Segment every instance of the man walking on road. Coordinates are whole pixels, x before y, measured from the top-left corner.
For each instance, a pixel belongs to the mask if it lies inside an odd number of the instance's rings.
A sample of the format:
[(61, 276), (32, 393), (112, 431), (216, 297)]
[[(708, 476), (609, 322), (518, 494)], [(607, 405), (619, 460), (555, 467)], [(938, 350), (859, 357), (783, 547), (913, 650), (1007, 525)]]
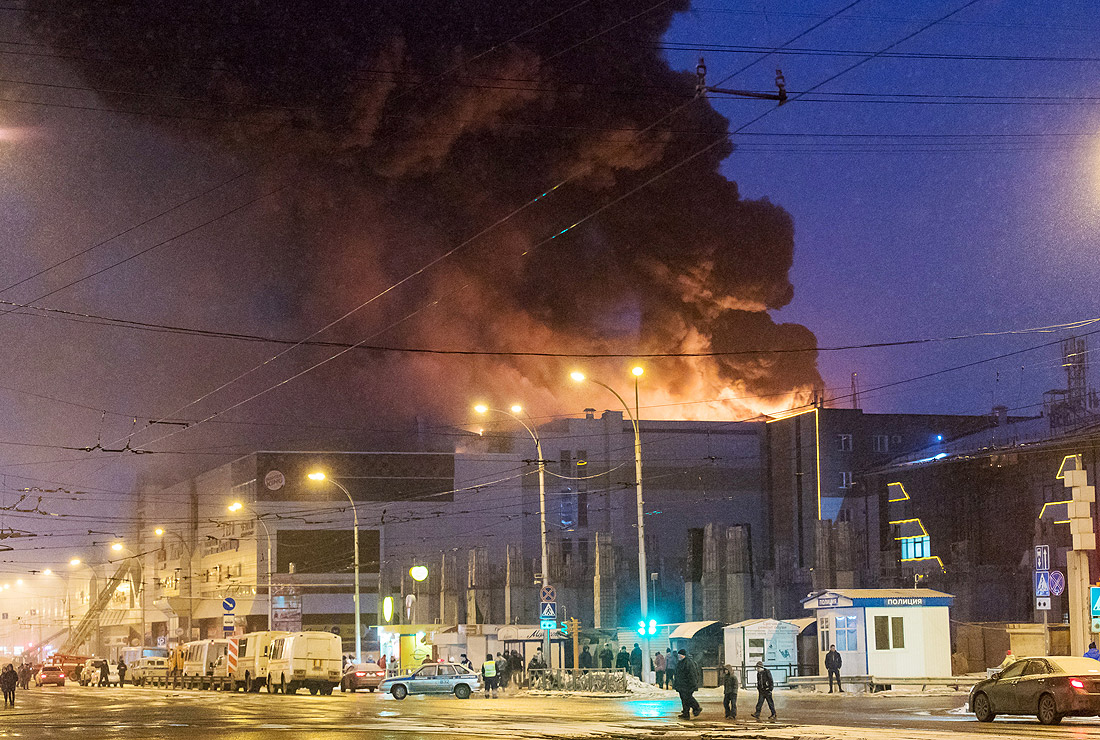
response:
[(678, 653), (678, 665), (673, 688), (679, 693), (682, 704), (682, 711), (679, 717), (683, 719), (688, 719), (701, 713), (701, 707), (692, 694), (701, 686), (701, 671), (693, 659), (682, 648)]
[(641, 649), (638, 643), (634, 643), (634, 647), (630, 654), (630, 669), (634, 676), (640, 679), (642, 674), (642, 659), (643, 657)]
[(772, 693), (774, 686), (774, 681), (770, 672), (764, 665), (762, 661), (756, 662), (758, 699), (755, 712), (751, 715), (756, 719), (760, 719), (760, 711), (765, 701), (766, 701), (771, 711), (770, 719), (775, 719), (776, 715)]
[(724, 675), (722, 684), (723, 690), (723, 703), (725, 714), (725, 718), (736, 719), (737, 711), (737, 698), (739, 686), (738, 678), (732, 666), (728, 664), (724, 666)]
[(842, 657), (836, 649), (834, 645), (830, 645), (829, 651), (826, 655), (824, 662), (829, 678), (829, 693), (833, 693), (833, 680), (835, 675), (838, 691), (843, 692), (840, 676), (840, 669), (842, 665)]
[(674, 684), (678, 661), (677, 654), (672, 652), (670, 648), (667, 648), (665, 658), (665, 688), (671, 688)]
[(497, 680), (498, 676), (497, 669), (497, 664), (491, 653), (487, 654), (481, 670), (484, 687), (484, 692), (485, 698), (490, 698), (490, 691), (493, 698), (497, 698)]

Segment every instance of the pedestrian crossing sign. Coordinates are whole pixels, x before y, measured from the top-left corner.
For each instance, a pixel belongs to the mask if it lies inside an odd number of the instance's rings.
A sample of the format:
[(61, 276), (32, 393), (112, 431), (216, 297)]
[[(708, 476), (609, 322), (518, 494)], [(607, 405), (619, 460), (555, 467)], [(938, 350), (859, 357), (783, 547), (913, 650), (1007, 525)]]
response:
[(1035, 597), (1050, 597), (1049, 576), (1049, 572), (1044, 570), (1038, 570), (1034, 572), (1035, 584)]
[(545, 602), (541, 604), (540, 617), (542, 619), (551, 619), (556, 620), (557, 616), (556, 602)]
[(1094, 617), (1100, 617), (1100, 587), (1092, 586), (1089, 590), (1090, 594), (1091, 616)]

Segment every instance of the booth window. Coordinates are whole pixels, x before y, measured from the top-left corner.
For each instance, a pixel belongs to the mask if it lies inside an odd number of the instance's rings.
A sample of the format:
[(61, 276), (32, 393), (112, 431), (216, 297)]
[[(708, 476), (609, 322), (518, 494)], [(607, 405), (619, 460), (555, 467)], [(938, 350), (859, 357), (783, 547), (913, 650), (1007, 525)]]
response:
[(831, 643), (830, 619), (827, 615), (819, 618), (818, 630), (820, 637), (821, 652), (829, 651), (828, 650)]
[(838, 616), (835, 618), (836, 626), (836, 637), (835, 644), (838, 651), (854, 651), (858, 650), (856, 630), (856, 616)]
[(904, 617), (891, 617), (879, 614), (875, 619), (875, 650), (905, 649), (904, 633)]

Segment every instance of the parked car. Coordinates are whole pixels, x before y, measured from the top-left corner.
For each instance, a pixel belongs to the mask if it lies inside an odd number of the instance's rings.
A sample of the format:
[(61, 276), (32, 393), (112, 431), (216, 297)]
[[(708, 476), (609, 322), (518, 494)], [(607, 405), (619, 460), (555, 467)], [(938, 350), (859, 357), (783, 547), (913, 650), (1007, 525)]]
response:
[(388, 692), (396, 699), (403, 699), (410, 694), (452, 694), (461, 699), (468, 698), (481, 687), (478, 675), (462, 665), (451, 663), (431, 664), (423, 666), (410, 675), (393, 677), (383, 680), (379, 686), (380, 691)]
[(969, 705), (979, 722), (991, 722), (998, 714), (1017, 715), (1035, 714), (1041, 724), (1056, 725), (1066, 716), (1100, 716), (1100, 662), (1091, 658), (1053, 656), (1035, 658), (1021, 658), (990, 678), (976, 684), (970, 692)]
[(165, 657), (146, 656), (138, 659), (130, 666), (127, 675), (134, 685), (145, 685), (151, 678), (162, 678), (167, 676), (168, 672), (169, 659)]
[(44, 665), (35, 675), (35, 685), (42, 686), (47, 684), (61, 686), (65, 685), (66, 676), (62, 666), (58, 665)]
[(81, 676), (80, 683), (82, 686), (99, 685), (101, 673), (101, 666), (106, 662), (108, 666), (108, 685), (115, 686), (121, 685), (120, 677), (118, 671), (116, 663), (100, 658), (91, 658), (85, 662), (85, 664), (81, 671)]
[(300, 688), (305, 687), (313, 694), (330, 695), (341, 680), (342, 645), (340, 636), (329, 632), (313, 631), (289, 633), (272, 641), (269, 653), (268, 670), (268, 691), (294, 694)]
[(345, 669), (341, 681), (341, 691), (346, 691), (354, 692), (364, 688), (374, 692), (385, 677), (386, 673), (377, 663), (349, 663)]

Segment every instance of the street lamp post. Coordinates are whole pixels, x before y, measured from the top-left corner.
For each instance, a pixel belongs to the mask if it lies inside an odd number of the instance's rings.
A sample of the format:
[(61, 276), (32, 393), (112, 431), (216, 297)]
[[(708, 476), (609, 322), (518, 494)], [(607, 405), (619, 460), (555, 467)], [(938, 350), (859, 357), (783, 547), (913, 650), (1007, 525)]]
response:
[[(510, 412), (492, 408), (480, 404), (474, 407), (478, 413), (483, 414), (491, 411), (508, 416), (518, 422), (529, 433), (535, 444), (536, 455), (538, 460), (539, 505), (540, 513), (541, 576), (541, 582), (543, 589), (549, 585), (548, 568), (548, 553), (546, 515), (545, 484), (545, 460), (542, 452), (541, 441), (535, 429), (526, 423), (517, 415), (523, 411), (521, 405), (513, 405)], [(549, 662), (551, 653), (550, 642), (550, 630), (544, 630), (544, 659)]]
[(569, 376), (576, 382), (588, 381), (600, 386), (612, 393), (623, 406), (631, 422), (634, 434), (638, 552), (639, 601), (643, 626), (642, 645), (643, 654), (642, 667), (642, 676), (644, 681), (649, 682), (653, 678), (649, 665), (648, 592), (646, 550), (645, 540), (641, 450), (638, 382), (645, 369), (634, 366), (632, 373), (634, 377), (635, 407), (633, 411), (619, 393), (609, 386), (597, 380), (590, 378), (579, 372), (574, 372)]
[(337, 487), (347, 496), (353, 512), (354, 532), (354, 616), (356, 664), (362, 663), (361, 654), (361, 643), (360, 584), (359, 574), (360, 570), (359, 545), (359, 525), (355, 503), (349, 491), (335, 479), (327, 476), (322, 472), (314, 472), (307, 475), (310, 480), (319, 481), (327, 480)]
[(193, 626), (193, 586), (194, 582), (193, 573), (193, 549), (181, 535), (174, 531), (168, 531), (159, 527), (154, 530), (154, 534), (162, 538), (166, 533), (171, 534), (177, 538), (186, 550), (188, 556), (187, 571), (188, 594), (187, 595), (187, 635), (190, 639)]
[[(273, 624), (273, 601), (272, 552), (272, 543), (269, 530), (262, 517), (251, 507), (247, 507), (249, 512), (262, 527), (264, 531), (267, 545), (266, 566), (267, 564), (267, 610), (268, 630), (274, 629)], [(246, 508), (241, 502), (235, 502), (227, 507), (231, 514)]]

